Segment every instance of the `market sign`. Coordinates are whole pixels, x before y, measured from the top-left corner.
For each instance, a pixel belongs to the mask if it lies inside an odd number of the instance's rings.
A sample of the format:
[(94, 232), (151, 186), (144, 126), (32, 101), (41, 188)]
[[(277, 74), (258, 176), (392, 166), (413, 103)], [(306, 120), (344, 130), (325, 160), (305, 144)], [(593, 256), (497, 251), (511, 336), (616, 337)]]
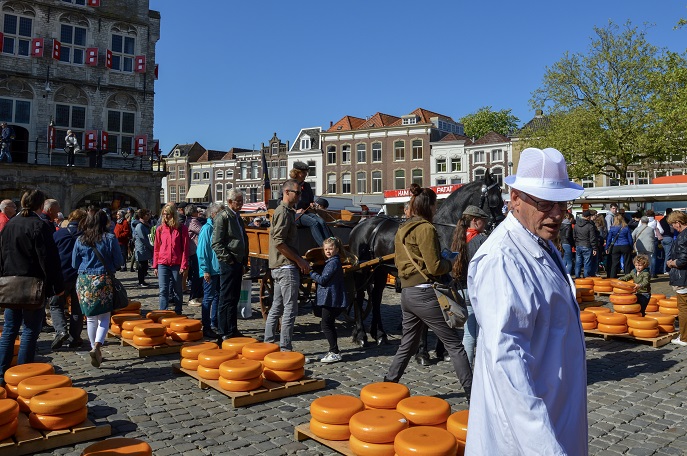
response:
[[(438, 197), (446, 197), (454, 191), (461, 187), (464, 184), (452, 184), (450, 185), (433, 186), (429, 187), (436, 193)], [(384, 196), (385, 200), (393, 198), (393, 199), (400, 198), (410, 198), (411, 194), (409, 189), (401, 189), (397, 190), (384, 190)]]

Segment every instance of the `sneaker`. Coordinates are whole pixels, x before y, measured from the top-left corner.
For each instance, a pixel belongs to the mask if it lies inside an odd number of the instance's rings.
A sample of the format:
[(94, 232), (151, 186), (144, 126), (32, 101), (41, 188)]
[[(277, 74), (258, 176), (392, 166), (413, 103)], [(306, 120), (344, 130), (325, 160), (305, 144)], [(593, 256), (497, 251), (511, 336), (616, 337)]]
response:
[(149, 286), (150, 285), (144, 282), (141, 283), (139, 283), (138, 286), (140, 288), (148, 288)]
[(189, 302), (189, 306), (192, 307), (198, 307), (202, 306), (202, 302), (197, 299), (191, 299)]
[(320, 362), (325, 363), (332, 363), (341, 361), (342, 359), (341, 355), (337, 353), (329, 352), (320, 360)]
[(687, 342), (682, 341), (680, 338), (681, 337), (678, 337), (672, 340), (671, 339), (671, 343), (675, 344), (676, 345), (683, 346), (687, 346)]
[(94, 348), (89, 352), (91, 359), (91, 365), (95, 367), (99, 368), (102, 361), (102, 355), (99, 348)]
[(64, 342), (68, 340), (70, 336), (67, 332), (60, 332), (56, 333), (51, 345), (51, 349), (53, 350), (57, 350), (58, 349), (62, 346)]

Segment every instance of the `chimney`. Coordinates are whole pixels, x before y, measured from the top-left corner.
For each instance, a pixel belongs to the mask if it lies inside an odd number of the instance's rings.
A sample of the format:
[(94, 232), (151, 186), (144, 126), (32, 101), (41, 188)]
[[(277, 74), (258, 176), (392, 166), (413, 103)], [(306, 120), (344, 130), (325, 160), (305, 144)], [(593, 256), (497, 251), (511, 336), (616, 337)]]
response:
[(330, 121), (330, 129), (333, 125), (333, 121)]

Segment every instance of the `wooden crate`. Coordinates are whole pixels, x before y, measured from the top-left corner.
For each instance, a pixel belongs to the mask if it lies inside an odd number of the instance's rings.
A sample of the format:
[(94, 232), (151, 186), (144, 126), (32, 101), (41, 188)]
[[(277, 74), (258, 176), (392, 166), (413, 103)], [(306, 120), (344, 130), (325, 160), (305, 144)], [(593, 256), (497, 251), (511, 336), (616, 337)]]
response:
[(165, 345), (151, 346), (141, 346), (136, 344), (131, 340), (122, 338), (121, 335), (113, 333), (112, 331), (108, 331), (108, 336), (110, 337), (119, 339), (122, 346), (130, 346), (137, 350), (139, 359), (140, 358), (151, 356), (179, 353), (183, 344), (183, 343), (172, 340), (170, 337), (167, 337)]
[(595, 329), (593, 330), (584, 330), (584, 336), (601, 337), (605, 340), (615, 339), (632, 341), (650, 345), (655, 348), (661, 347), (667, 344), (680, 333), (677, 331), (660, 335), (654, 338), (642, 338), (633, 336), (628, 333), (618, 334), (610, 334), (604, 333)]
[(341, 454), (348, 456), (357, 456), (350, 450), (349, 440), (337, 441), (324, 439), (317, 436), (310, 431), (309, 424), (303, 424), (295, 427), (294, 435), (294, 439), (299, 442), (308, 439), (312, 439), (333, 450)]
[(268, 401), (280, 398), (317, 390), (325, 389), (325, 380), (305, 377), (299, 381), (282, 383), (263, 380), (263, 387), (259, 389), (247, 392), (235, 392), (227, 391), (221, 388), (217, 380), (209, 380), (200, 378), (196, 371), (182, 368), (179, 364), (173, 364), (173, 370), (177, 373), (182, 373), (190, 376), (197, 380), (200, 388), (212, 388), (224, 395), (231, 398), (233, 407), (240, 407)]
[(40, 431), (30, 427), (29, 422), (28, 415), (24, 413), (20, 413), (18, 418), (19, 422), (18, 429), (15, 436), (0, 442), (0, 456), (15, 456), (33, 454), (44, 452), (51, 449), (72, 445), (97, 439), (111, 435), (111, 426), (108, 424), (97, 426), (88, 419), (79, 425), (68, 429), (56, 431)]

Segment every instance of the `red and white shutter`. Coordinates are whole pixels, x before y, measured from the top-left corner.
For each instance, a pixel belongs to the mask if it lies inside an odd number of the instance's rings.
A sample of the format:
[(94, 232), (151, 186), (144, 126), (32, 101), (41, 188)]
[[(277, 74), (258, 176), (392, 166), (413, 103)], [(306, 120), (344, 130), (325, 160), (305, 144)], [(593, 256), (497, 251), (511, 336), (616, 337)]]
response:
[(108, 49), (106, 51), (106, 62), (105, 64), (108, 69), (111, 69), (112, 67), (112, 51)]
[(95, 130), (89, 130), (85, 132), (85, 136), (84, 145), (86, 150), (93, 150), (97, 149), (97, 144), (98, 132)]
[(104, 131), (101, 132), (100, 149), (104, 151), (108, 149), (108, 136), (109, 138), (108, 132)]
[(138, 156), (146, 155), (147, 135), (139, 135), (134, 138), (135, 146), (134, 153)]
[(98, 48), (87, 48), (86, 51), (86, 65), (91, 66), (97, 66), (98, 62)]
[(154, 140), (153, 147), (153, 151), (155, 155), (159, 157), (160, 155), (160, 147), (159, 140)]
[[(154, 79), (157, 80), (159, 75), (159, 64), (155, 64), (154, 71)], [(0, 50), (1, 52), (1, 48)]]
[(137, 73), (145, 73), (146, 69), (146, 57), (145, 55), (135, 56), (135, 66), (134, 71)]
[(100, 5), (100, 0), (88, 0), (87, 5), (93, 7), (99, 7)]
[(48, 129), (48, 137), (49, 149), (52, 149), (51, 150), (55, 148), (56, 135), (56, 131), (54, 126), (49, 126)]
[(53, 45), (52, 58), (56, 60), (60, 60), (61, 52), (61, 42), (55, 39), (53, 39)]
[(34, 57), (42, 57), (44, 52), (44, 39), (42, 38), (35, 38), (31, 40), (31, 56)]

